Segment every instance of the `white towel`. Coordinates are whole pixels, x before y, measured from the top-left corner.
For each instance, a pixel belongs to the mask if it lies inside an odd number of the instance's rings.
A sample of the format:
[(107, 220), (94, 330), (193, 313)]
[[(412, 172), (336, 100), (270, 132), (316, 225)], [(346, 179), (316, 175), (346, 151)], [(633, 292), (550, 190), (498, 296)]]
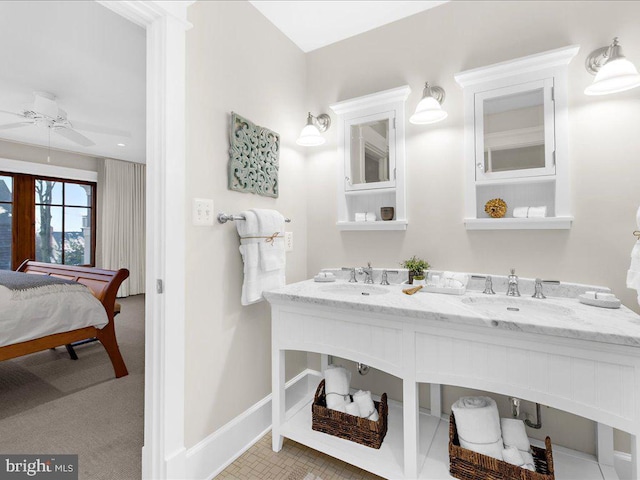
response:
[(500, 426), (500, 418), (495, 401), (488, 397), (462, 397), (451, 406), (455, 419), (460, 445), (464, 448), (502, 460), (503, 443)]
[(358, 405), (354, 402), (350, 402), (352, 403), (346, 404), (346, 413), (355, 416), (359, 416), (359, 414), (360, 414)]
[(373, 222), (377, 221), (377, 217), (375, 212), (366, 212), (365, 217), (367, 222)]
[[(628, 288), (637, 290), (638, 303), (640, 304), (640, 240), (637, 240), (631, 252), (631, 262), (630, 267), (627, 273), (627, 281), (626, 283)], [(638, 229), (640, 229), (640, 206), (637, 211), (636, 218)]]
[(366, 221), (366, 216), (368, 215), (364, 212), (358, 212), (356, 213), (355, 214), (355, 221), (358, 222), (362, 222)]
[(515, 207), (513, 210), (513, 218), (542, 218), (546, 217), (547, 206), (543, 206), (535, 207), (529, 206), (523, 207)]
[(379, 415), (375, 407), (375, 405), (372, 399), (370, 391), (364, 391), (360, 390), (353, 395), (354, 403), (358, 405), (359, 411), (359, 416), (377, 422), (379, 419)]
[(535, 463), (533, 457), (531, 453), (527, 451), (520, 451), (520, 453), (523, 459), (524, 464), (523, 462), (522, 468), (525, 468), (532, 471), (535, 471)]
[(331, 407), (327, 407), (330, 408), (330, 409), (338, 411), (342, 413), (347, 413), (346, 406), (347, 408), (347, 404), (343, 401), (339, 401), (341, 402), (338, 402)]
[(526, 452), (530, 451), (530, 442), (525, 429), (524, 423), (522, 420), (513, 418), (501, 418), (500, 422), (501, 426), (503, 442), (506, 447), (516, 447), (519, 451)]
[[(240, 250), (244, 263), (244, 278), (242, 290), (241, 305), (249, 305), (261, 301), (263, 291), (271, 290), (283, 287), (286, 283), (285, 276), (284, 253), (284, 241), (279, 238), (273, 240), (273, 245), (266, 241), (276, 233), (284, 230), (284, 217), (277, 212), (257, 209), (241, 212), (245, 219), (236, 221), (236, 227), (241, 240)], [(261, 219), (265, 218), (264, 224), (268, 225), (277, 214), (283, 220), (280, 229), (272, 229), (266, 232), (260, 231)]]
[(342, 366), (330, 365), (324, 370), (325, 386), (325, 395), (327, 407), (331, 408), (345, 402), (345, 400), (349, 398), (349, 388), (351, 376), (351, 373)]
[(527, 452), (522, 452), (515, 447), (505, 447), (502, 452), (504, 462), (506, 462), (535, 472), (535, 468), (532, 455)]

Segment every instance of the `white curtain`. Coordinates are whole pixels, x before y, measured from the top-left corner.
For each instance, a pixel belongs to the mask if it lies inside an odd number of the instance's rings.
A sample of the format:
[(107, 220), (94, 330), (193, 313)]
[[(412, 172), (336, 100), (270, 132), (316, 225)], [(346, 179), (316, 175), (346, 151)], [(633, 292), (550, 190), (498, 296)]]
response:
[(118, 293), (119, 297), (138, 294), (145, 291), (145, 166), (141, 164), (105, 159), (102, 186), (101, 230), (102, 268), (113, 270), (121, 268), (127, 268), (131, 275), (122, 285)]

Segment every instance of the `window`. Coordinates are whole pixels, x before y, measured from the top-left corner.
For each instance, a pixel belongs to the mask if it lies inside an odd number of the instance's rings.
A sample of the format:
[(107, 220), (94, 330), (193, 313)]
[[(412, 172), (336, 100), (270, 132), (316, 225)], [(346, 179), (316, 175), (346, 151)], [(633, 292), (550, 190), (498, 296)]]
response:
[(0, 269), (11, 269), (12, 259), (12, 221), (13, 199), (13, 178), (10, 176), (0, 175)]
[[(95, 183), (19, 174), (0, 174), (0, 205), (5, 209), (9, 206), (15, 220), (8, 227), (4, 227), (4, 218), (0, 214), (0, 268), (17, 268), (25, 259), (29, 258), (48, 263), (75, 265), (94, 265), (95, 245)], [(6, 202), (2, 180), (8, 185), (14, 185), (13, 196)], [(12, 232), (13, 241), (4, 242), (2, 236), (5, 228)], [(6, 254), (5, 244), (9, 245)], [(8, 254), (9, 261), (4, 260)]]

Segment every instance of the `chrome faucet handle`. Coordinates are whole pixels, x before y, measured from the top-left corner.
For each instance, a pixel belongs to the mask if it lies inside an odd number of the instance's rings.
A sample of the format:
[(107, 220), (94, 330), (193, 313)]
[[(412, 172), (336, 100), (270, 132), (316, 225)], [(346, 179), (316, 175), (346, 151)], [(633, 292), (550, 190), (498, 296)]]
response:
[(388, 281), (388, 273), (392, 273), (397, 274), (400, 272), (397, 270), (389, 270), (383, 269), (382, 274), (381, 285), (390, 285)]
[(535, 278), (535, 290), (533, 296), (532, 294), (532, 298), (540, 299), (544, 299), (547, 297), (542, 293), (542, 288), (543, 280), (539, 278)]
[(350, 272), (350, 276), (349, 283), (357, 283), (356, 274), (356, 269), (354, 268), (346, 267), (342, 267), (342, 269), (341, 270)]
[(492, 287), (492, 277), (488, 275), (487, 275), (485, 279), (485, 287), (483, 293), (483, 294), (487, 294), (494, 295), (495, 293)]

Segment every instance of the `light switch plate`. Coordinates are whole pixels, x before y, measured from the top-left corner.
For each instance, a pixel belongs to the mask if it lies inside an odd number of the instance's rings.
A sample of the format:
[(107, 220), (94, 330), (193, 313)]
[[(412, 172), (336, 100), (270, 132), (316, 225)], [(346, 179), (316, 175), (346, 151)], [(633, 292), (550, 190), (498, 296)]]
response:
[(285, 243), (285, 252), (289, 252), (293, 250), (293, 232), (285, 232), (285, 239), (284, 237)]
[(214, 226), (214, 203), (212, 199), (205, 199), (193, 198), (193, 225), (198, 226)]

